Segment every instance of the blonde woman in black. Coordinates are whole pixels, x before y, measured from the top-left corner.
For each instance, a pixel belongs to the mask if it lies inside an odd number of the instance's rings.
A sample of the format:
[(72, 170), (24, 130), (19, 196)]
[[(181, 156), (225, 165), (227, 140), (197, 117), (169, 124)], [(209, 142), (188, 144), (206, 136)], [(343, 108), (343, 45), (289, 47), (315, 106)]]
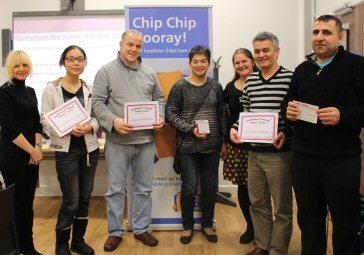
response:
[[(0, 167), (6, 187), (15, 183), (15, 219), (20, 249), (20, 253), (24, 255), (41, 255), (34, 247), (33, 236), (32, 232), (34, 212), (33, 211), (33, 203), (39, 172), (39, 164), (42, 159), (42, 153), (41, 149), (42, 139), (42, 125), (41, 127), (36, 95), (34, 89), (25, 85), (27, 77), (32, 73), (32, 63), (29, 56), (23, 51), (17, 50), (9, 53), (6, 62), (6, 66), (8, 74), (8, 81), (3, 84), (0, 89)], [(7, 244), (0, 244), (2, 246)]]

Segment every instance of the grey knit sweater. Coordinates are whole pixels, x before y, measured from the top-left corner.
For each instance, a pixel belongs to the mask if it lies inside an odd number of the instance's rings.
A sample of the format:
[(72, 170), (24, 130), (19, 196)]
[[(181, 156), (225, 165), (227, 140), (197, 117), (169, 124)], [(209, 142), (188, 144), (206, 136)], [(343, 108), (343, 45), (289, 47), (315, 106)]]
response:
[[(223, 98), (223, 90), (221, 84), (208, 77), (206, 83), (200, 86), (196, 86), (190, 83), (185, 78), (181, 78), (172, 88), (169, 95), (166, 107), (166, 121), (171, 125), (177, 129), (177, 147), (180, 153), (186, 154), (203, 152), (210, 152), (220, 150), (221, 144), (226, 139), (226, 119)], [(194, 136), (193, 131), (196, 119), (204, 120), (208, 120), (209, 124), (210, 132), (205, 140), (199, 140)], [(199, 108), (198, 106), (204, 104)]]

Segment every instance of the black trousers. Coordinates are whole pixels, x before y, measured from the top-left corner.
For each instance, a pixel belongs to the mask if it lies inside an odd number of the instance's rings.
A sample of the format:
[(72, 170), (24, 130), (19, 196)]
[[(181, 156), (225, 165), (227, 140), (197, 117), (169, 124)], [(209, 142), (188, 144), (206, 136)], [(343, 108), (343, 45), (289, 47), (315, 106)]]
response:
[(302, 251), (302, 255), (322, 255), (326, 254), (326, 217), (329, 209), (331, 217), (333, 228), (332, 238), (334, 255), (360, 255), (359, 246), (360, 212), (359, 203), (359, 188), (361, 164), (360, 156), (340, 157), (319, 157), (302, 154), (297, 152), (293, 152), (291, 170), (292, 182), (296, 198), (298, 210), (297, 216), (298, 224), (301, 230)]
[(22, 151), (11, 156), (3, 155), (1, 160), (0, 167), (6, 186), (9, 186), (15, 182), (15, 219), (21, 253), (33, 248), (33, 232), (32, 234), (34, 212), (33, 214), (33, 203), (39, 172), (39, 166), (31, 165), (28, 164), (29, 159), (29, 155)]

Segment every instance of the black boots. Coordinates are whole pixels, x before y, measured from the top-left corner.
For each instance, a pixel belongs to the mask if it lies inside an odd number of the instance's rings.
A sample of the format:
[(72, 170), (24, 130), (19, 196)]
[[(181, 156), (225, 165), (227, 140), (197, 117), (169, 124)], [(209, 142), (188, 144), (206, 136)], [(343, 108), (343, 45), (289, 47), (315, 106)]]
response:
[(79, 219), (75, 218), (74, 221), (73, 228), (73, 232), (71, 245), (71, 249), (72, 251), (82, 255), (94, 255), (95, 253), (93, 249), (88, 245), (85, 243), (84, 238), (83, 238), (86, 231), (87, 226), (88, 222), (88, 219)]
[(66, 229), (56, 229), (56, 249), (55, 254), (58, 255), (71, 255), (71, 253), (69, 249), (69, 243), (71, 227), (70, 227)]
[[(91, 247), (85, 243), (84, 238), (83, 239), (88, 223), (88, 219), (79, 219), (75, 218), (73, 224), (73, 230), (71, 246), (72, 251), (82, 255), (94, 255), (95, 253)], [(56, 229), (56, 255), (71, 255), (69, 244), (70, 234), (71, 230), (71, 226), (66, 229)]]
[(243, 244), (247, 244), (254, 240), (254, 230), (252, 221), (250, 213), (250, 206), (251, 204), (248, 192), (247, 186), (242, 185), (238, 185), (238, 198), (240, 207), (242, 211), (247, 224), (247, 226), (246, 230), (240, 237), (239, 243)]
[(20, 249), (21, 254), (28, 255), (42, 255), (42, 254), (38, 252), (35, 248), (33, 243), (31, 243), (28, 247), (27, 249)]
[(254, 232), (253, 227), (252, 225), (248, 225), (246, 230), (240, 237), (239, 242), (242, 244), (247, 244), (254, 240)]

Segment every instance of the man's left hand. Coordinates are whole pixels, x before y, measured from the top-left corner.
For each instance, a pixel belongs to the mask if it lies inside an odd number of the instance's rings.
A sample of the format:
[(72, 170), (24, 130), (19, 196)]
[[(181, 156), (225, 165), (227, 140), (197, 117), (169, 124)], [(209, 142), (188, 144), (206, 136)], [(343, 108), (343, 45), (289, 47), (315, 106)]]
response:
[(162, 129), (164, 125), (165, 121), (160, 117), (159, 118), (159, 122), (155, 123), (153, 123), (153, 129), (158, 130)]
[(340, 119), (340, 112), (337, 108), (333, 107), (325, 107), (327, 108), (322, 108), (317, 111), (318, 117), (320, 121), (321, 121), (323, 125), (329, 125), (333, 126), (338, 124)]
[(273, 142), (273, 144), (277, 149), (281, 149), (285, 142), (286, 142), (286, 138), (284, 133), (283, 132), (279, 132), (276, 138)]

